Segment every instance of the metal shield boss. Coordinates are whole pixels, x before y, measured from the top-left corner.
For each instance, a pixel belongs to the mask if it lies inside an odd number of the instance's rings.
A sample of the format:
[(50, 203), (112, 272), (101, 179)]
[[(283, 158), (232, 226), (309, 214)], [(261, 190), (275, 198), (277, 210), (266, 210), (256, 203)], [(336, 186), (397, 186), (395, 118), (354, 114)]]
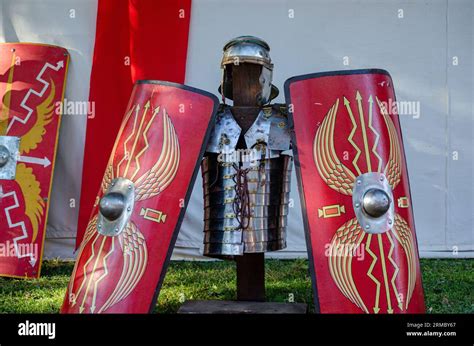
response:
[(316, 307), (323, 313), (421, 313), (425, 311), (418, 252), (406, 164), (392, 80), (389, 74), (382, 70), (356, 70), (322, 73), (290, 78), (284, 86), (294, 133), (296, 165), (312, 272)]
[(25, 43), (1, 43), (0, 48), (0, 223), (0, 276), (23, 278), (38, 278), (40, 272), (53, 174), (66, 80), (69, 55), (66, 49), (55, 46)]
[(218, 103), (217, 98), (208, 93), (179, 84), (156, 81), (138, 81), (135, 86), (104, 176), (102, 183), (77, 259), (62, 308), (62, 313), (146, 313), (153, 310), (156, 300), (187, 204), (209, 134), (209, 122), (213, 122)]

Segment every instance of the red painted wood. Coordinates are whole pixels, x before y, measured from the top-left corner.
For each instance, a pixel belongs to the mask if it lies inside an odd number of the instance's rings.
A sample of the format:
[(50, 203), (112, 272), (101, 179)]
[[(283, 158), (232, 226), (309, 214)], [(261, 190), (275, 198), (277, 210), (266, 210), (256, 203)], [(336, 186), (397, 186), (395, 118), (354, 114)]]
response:
[[(136, 84), (107, 167), (112, 167), (113, 178), (127, 178), (135, 184), (135, 205), (128, 226), (132, 228), (115, 237), (99, 235), (94, 221), (98, 214), (97, 202), (91, 214), (88, 230), (82, 243), (62, 309), (62, 313), (146, 313), (152, 308), (165, 273), (168, 260), (172, 251), (199, 166), (205, 143), (210, 131), (209, 123), (213, 122), (218, 103), (217, 98), (207, 93), (174, 84)], [(100, 200), (110, 182), (110, 171), (104, 175), (103, 187), (95, 200)], [(144, 217), (144, 213), (148, 208), (152, 213), (165, 215), (157, 222)], [(169, 154), (161, 156), (162, 150)], [(139, 199), (139, 190), (144, 197)]]
[[(322, 313), (423, 313), (425, 310), (409, 185), (398, 114), (393, 108), (387, 120), (393, 122), (401, 153), (400, 160), (401, 177), (399, 182), (394, 184), (393, 193), (396, 214), (407, 222), (409, 229), (407, 237), (412, 239), (414, 266), (412, 271), (414, 286), (412, 295), (409, 283), (409, 267), (405, 249), (395, 236), (393, 229), (381, 235), (381, 247), (377, 235), (370, 236), (362, 231), (363, 238), (357, 251), (349, 256), (352, 260), (341, 260), (339, 264), (330, 269), (331, 253), (328, 249), (333, 243), (336, 231), (355, 216), (351, 194), (344, 194), (330, 187), (315, 164), (315, 137), (330, 109), (339, 100), (334, 129), (334, 140), (316, 144), (329, 146), (334, 145), (335, 155), (329, 155), (328, 161), (337, 159), (357, 177), (357, 166), (361, 174), (378, 170), (380, 156), (382, 172), (387, 165), (390, 153), (390, 142), (386, 123), (376, 99), (385, 102), (395, 101), (393, 82), (388, 74), (380, 70), (361, 72), (345, 71), (290, 79), (286, 86), (294, 124), (297, 157), (296, 162), (304, 208), (303, 213), (305, 219), (313, 270), (316, 278), (316, 298)], [(318, 210), (331, 205), (338, 205), (346, 209), (339, 216), (324, 218)], [(351, 229), (341, 233), (341, 237), (348, 245), (350, 237), (357, 238)], [(408, 197), (409, 208), (398, 207), (398, 199), (402, 197)], [(370, 96), (373, 102), (372, 130), (369, 126)], [(364, 122), (367, 136), (368, 154), (363, 139)], [(340, 184), (341, 166), (339, 166), (339, 177), (333, 178), (332, 184)], [(348, 101), (354, 117), (355, 126), (346, 105)], [(358, 92), (363, 115), (362, 124), (358, 103)], [(356, 305), (358, 294), (363, 304)], [(346, 283), (338, 286), (337, 280)], [(369, 166), (366, 153), (371, 161)], [(342, 291), (351, 292), (345, 295)], [(393, 248), (390, 239), (394, 242)]]

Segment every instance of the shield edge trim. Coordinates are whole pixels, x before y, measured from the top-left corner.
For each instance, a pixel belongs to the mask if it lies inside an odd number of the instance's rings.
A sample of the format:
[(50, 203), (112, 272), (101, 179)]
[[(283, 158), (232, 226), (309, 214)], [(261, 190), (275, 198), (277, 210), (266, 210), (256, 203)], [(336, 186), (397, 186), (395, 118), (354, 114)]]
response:
[[(294, 159), (294, 164), (297, 178), (297, 182), (302, 213), (303, 223), (310, 271), (311, 275), (313, 294), (313, 300), (315, 307), (315, 312), (320, 314), (320, 308), (316, 274), (314, 263), (314, 259), (308, 217), (306, 203), (304, 196), (303, 184), (296, 137), (294, 129), (294, 121), (292, 107), (290, 107), (291, 103), (290, 87), (292, 83), (312, 79), (323, 77), (327, 77), (364, 74), (380, 74), (388, 76), (392, 85), (394, 84), (391, 76), (387, 70), (376, 68), (370, 68), (368, 69), (339, 70), (306, 74), (294, 76), (287, 79), (284, 84), (284, 91), (285, 99), (288, 111), (288, 125), (290, 129)], [(401, 130), (399, 115), (397, 115), (396, 121), (397, 123), (401, 142), (407, 182), (408, 186), (408, 194), (411, 200), (411, 188), (405, 150), (403, 144), (403, 134)], [(416, 252), (419, 261), (419, 245), (417, 236), (415, 223), (413, 221), (413, 232), (416, 245)], [(424, 292), (423, 278), (420, 272), (419, 279), (421, 284), (421, 288)], [(410, 205), (411, 214), (414, 221), (415, 219), (414, 211), (412, 205)], [(397, 98), (395, 88), (393, 88), (395, 102)], [(418, 261), (418, 267), (421, 267)]]
[(165, 260), (152, 298), (149, 309), (149, 313), (152, 313), (155, 307), (164, 279), (166, 275), (172, 253), (174, 249), (181, 225), (184, 218), (195, 183), (198, 174), (200, 169), (201, 160), (204, 155), (216, 118), (217, 112), (219, 105), (219, 99), (213, 94), (209, 92), (183, 84), (159, 80), (139, 80), (134, 83), (137, 84), (152, 84), (172, 87), (196, 93), (207, 97), (213, 101), (213, 107), (212, 111), (199, 153), (199, 156), (196, 162), (184, 199), (184, 205), (179, 214), (178, 219), (169, 244)]
[[(52, 173), (49, 182), (48, 201), (45, 212), (45, 221), (43, 229), (43, 236), (40, 248), (40, 254), (38, 260), (38, 267), (36, 275), (26, 276), (3, 274), (0, 277), (14, 278), (31, 280), (40, 278), (43, 260), (44, 251), (46, 236), (47, 223), (49, 216), (49, 210), (51, 203), (51, 194), (52, 190), (57, 157), (58, 144), (63, 114), (60, 114), (58, 122), (58, 126), (56, 134), (54, 149), (54, 156), (52, 157), (51, 168)], [(63, 88), (60, 100), (63, 104), (67, 83), (68, 71), (70, 59), (70, 54), (68, 50), (61, 46), (41, 43), (27, 42), (5, 42), (0, 45), (20, 45), (25, 46), (29, 45), (34, 46), (38, 46), (61, 49), (65, 54), (66, 61), (65, 62)]]

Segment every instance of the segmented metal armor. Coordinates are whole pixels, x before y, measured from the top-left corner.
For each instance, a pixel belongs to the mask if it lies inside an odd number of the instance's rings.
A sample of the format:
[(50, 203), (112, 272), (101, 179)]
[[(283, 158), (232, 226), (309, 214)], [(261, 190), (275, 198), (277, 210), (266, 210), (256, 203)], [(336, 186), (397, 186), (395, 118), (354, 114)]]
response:
[[(262, 75), (260, 79), (262, 91), (258, 98), (262, 108), (252, 126), (244, 133), (232, 114), (232, 108), (222, 103), (202, 164), (204, 203), (204, 255), (214, 257), (229, 257), (252, 253), (281, 250), (286, 247), (286, 232), (292, 164), (292, 155), (283, 153), (290, 149), (290, 138), (285, 105), (265, 105), (278, 94), (278, 89), (271, 84), (271, 74), (273, 66), (270, 61), (268, 45), (262, 40), (252, 37), (240, 37), (229, 42), (224, 48), (223, 69), (223, 81), (220, 89), (225, 97), (231, 98), (229, 94), (231, 76), (225, 67), (237, 58), (241, 61), (262, 64)], [(236, 147), (240, 140), (246, 148)]]

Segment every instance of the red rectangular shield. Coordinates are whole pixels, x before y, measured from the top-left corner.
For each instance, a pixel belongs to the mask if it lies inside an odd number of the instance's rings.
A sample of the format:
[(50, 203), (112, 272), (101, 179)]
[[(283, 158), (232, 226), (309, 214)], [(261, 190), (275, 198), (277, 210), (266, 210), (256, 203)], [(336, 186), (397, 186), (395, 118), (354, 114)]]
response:
[(218, 101), (212, 94), (179, 84), (156, 81), (139, 81), (135, 86), (117, 139), (107, 167), (91, 218), (81, 245), (62, 309), (62, 313), (147, 313), (153, 309), (191, 193), (217, 109)]
[(294, 133), (295, 161), (312, 272), (316, 308), (323, 313), (421, 313), (425, 311), (417, 246), (406, 163), (397, 111), (386, 106), (396, 104), (393, 83), (389, 74), (382, 70), (356, 70), (312, 74), (289, 79), (285, 84), (285, 91)]
[(66, 49), (49, 45), (26, 43), (0, 43), (0, 93), (1, 97), (0, 110), (0, 276), (23, 278), (39, 278), (52, 182), (60, 123), (61, 104), (64, 96), (69, 55)]

